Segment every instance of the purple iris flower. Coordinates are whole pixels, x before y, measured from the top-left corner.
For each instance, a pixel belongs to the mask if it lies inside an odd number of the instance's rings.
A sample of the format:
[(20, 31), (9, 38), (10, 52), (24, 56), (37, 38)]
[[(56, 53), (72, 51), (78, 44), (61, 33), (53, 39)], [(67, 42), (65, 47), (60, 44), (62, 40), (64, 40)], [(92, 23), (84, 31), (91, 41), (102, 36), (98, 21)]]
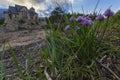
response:
[(104, 14), (106, 17), (110, 17), (110, 16), (114, 15), (114, 13), (111, 9), (107, 9), (104, 13)]
[(71, 16), (69, 20), (72, 22), (72, 21), (76, 21), (75, 20), (74, 16)]
[(104, 20), (104, 16), (101, 14), (99, 14), (96, 19), (99, 21), (100, 21)]
[(68, 30), (70, 27), (70, 25), (67, 25), (65, 28), (65, 30)]
[(79, 22), (80, 22), (84, 20), (84, 16), (77, 16), (79, 17), (75, 20)]

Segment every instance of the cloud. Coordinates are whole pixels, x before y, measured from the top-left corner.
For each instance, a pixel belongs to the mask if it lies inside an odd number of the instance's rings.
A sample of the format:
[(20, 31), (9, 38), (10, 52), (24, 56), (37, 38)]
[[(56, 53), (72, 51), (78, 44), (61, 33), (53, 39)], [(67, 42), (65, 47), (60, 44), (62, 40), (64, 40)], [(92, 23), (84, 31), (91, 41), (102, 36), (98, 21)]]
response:
[(69, 4), (75, 2), (72, 0), (0, 0), (1, 4), (0, 2), (0, 7), (3, 7), (8, 8), (9, 5), (14, 6), (15, 4), (19, 4), (28, 7), (26, 8), (34, 7), (38, 13), (40, 11), (45, 11), (51, 9), (51, 10), (58, 6), (58, 5), (64, 7), (65, 8), (69, 8)]
[(64, 5), (69, 3), (74, 0), (1, 0), (0, 6), (2, 7), (5, 6), (3, 7), (8, 7), (8, 5), (20, 4), (21, 5), (27, 6), (29, 8), (33, 6), (34, 7), (40, 10), (45, 10), (46, 9), (48, 5), (55, 6), (57, 5), (55, 5), (56, 3), (60, 5)]

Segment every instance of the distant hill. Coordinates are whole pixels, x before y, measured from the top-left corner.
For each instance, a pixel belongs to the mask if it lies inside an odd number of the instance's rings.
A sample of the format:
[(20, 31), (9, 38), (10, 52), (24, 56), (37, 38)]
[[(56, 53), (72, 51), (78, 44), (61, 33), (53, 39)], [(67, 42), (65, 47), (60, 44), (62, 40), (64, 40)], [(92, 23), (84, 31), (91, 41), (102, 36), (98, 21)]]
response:
[(4, 16), (3, 12), (7, 10), (8, 9), (0, 9), (0, 19), (4, 17)]

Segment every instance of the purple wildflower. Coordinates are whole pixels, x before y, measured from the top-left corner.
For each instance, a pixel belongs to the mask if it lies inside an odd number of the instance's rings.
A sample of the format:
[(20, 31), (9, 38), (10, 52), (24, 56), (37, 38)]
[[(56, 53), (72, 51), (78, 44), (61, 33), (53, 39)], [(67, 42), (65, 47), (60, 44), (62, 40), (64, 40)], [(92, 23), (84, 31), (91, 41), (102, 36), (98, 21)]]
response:
[(84, 18), (90, 20), (92, 19), (88, 16), (87, 16)]
[(84, 20), (84, 16), (77, 16), (79, 17), (75, 20), (79, 22), (80, 22)]
[(69, 20), (72, 22), (72, 21), (76, 21), (75, 20), (74, 16), (71, 16)]
[(111, 9), (107, 9), (104, 13), (104, 14), (106, 17), (110, 17), (110, 16), (114, 15), (114, 13)]
[(88, 17), (93, 18), (95, 16), (91, 13), (87, 15)]
[(104, 20), (104, 16), (101, 14), (99, 14), (96, 19), (99, 21), (100, 21)]
[(87, 25), (88, 26), (93, 24), (93, 21), (91, 20), (86, 19), (80, 23), (84, 26)]
[(70, 27), (68, 24), (65, 28), (65, 30), (68, 30)]
[(86, 16), (87, 17), (83, 16), (80, 16), (75, 20), (81, 23), (79, 24), (86, 25), (92, 25), (93, 23), (93, 22), (90, 17)]

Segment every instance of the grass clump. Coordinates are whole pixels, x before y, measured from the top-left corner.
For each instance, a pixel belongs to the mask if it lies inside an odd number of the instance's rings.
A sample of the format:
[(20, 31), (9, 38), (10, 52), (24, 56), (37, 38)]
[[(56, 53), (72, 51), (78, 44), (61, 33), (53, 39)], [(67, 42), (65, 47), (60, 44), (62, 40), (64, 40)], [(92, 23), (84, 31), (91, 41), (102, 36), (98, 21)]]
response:
[[(106, 33), (107, 29), (109, 29), (109, 20), (111, 15), (112, 17), (113, 13), (109, 8), (105, 13), (106, 18), (105, 21), (103, 17), (102, 21), (101, 18), (95, 18), (92, 20), (93, 19), (88, 16), (90, 15), (76, 16), (77, 15), (72, 16), (72, 20), (70, 19), (65, 15), (64, 16), (66, 23), (67, 26), (62, 28), (58, 26), (57, 28), (53, 26), (51, 22), (48, 20), (49, 25), (50, 27), (50, 31), (48, 35), (47, 36), (47, 41), (48, 45), (47, 46), (41, 53), (42, 53), (42, 57), (47, 66), (47, 70), (50, 74), (51, 78), (55, 79), (56, 80), (91, 80), (95, 79), (96, 80), (100, 80), (102, 75), (99, 71), (100, 71), (99, 63), (98, 59), (104, 55), (108, 53), (116, 52), (117, 50), (108, 47), (105, 49), (104, 50), (105, 46), (106, 48), (104, 40)], [(108, 11), (110, 10), (111, 12)], [(104, 17), (104, 15), (102, 16)], [(102, 26), (101, 24), (102, 22)], [(78, 18), (75, 18), (76, 17)]]

